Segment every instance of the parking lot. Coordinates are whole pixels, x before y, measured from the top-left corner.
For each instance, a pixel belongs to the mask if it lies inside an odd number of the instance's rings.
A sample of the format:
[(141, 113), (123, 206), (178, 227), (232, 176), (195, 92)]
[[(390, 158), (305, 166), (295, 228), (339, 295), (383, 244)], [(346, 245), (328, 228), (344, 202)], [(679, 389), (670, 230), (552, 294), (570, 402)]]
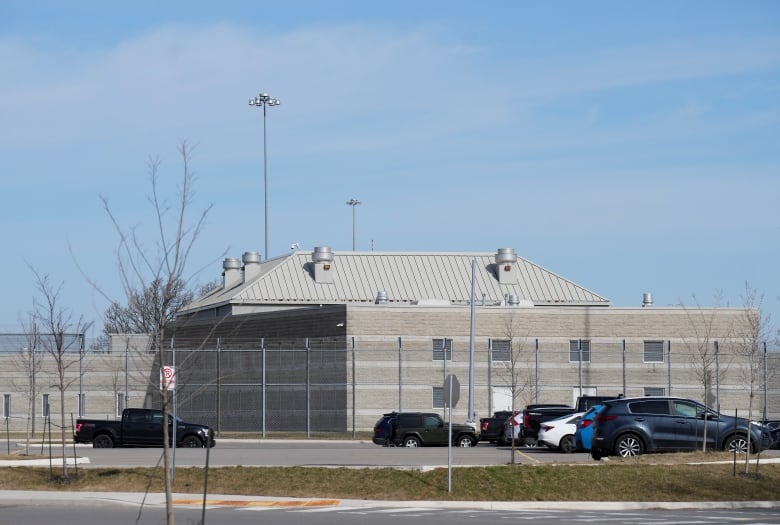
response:
[[(448, 463), (448, 447), (433, 447), (412, 449), (382, 447), (367, 441), (305, 440), (218, 440), (216, 446), (208, 451), (208, 459), (206, 449), (175, 449), (176, 466), (204, 466), (207, 458), (210, 466), (305, 466), (430, 468), (446, 467)], [(85, 467), (119, 467), (154, 466), (161, 457), (162, 448), (146, 448), (94, 449), (87, 445), (75, 446), (75, 455), (90, 459)], [(511, 461), (511, 448), (482, 443), (474, 448), (452, 448), (452, 465), (457, 466), (473, 466), (506, 465)], [(566, 454), (541, 447), (522, 447), (515, 450), (515, 462), (527, 465), (550, 463), (569, 463), (598, 464), (586, 453), (576, 453)], [(780, 458), (780, 451), (772, 450), (763, 452), (762, 457), (767, 460)]]

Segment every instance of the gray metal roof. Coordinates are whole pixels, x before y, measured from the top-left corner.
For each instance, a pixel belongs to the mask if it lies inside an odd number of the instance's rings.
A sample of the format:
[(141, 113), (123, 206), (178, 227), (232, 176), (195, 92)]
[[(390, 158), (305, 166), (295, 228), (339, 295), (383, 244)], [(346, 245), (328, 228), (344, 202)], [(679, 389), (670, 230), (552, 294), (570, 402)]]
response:
[(360, 302), (374, 302), (378, 291), (385, 291), (390, 303), (415, 303), (436, 300), (456, 304), (467, 304), (471, 296), (471, 270), (472, 260), (476, 261), (475, 284), (476, 303), (500, 304), (511, 294), (528, 304), (569, 306), (573, 305), (608, 306), (609, 300), (529, 261), (518, 256), (516, 261), (517, 277), (513, 283), (501, 284), (496, 276), (496, 253), (419, 253), (350, 251), (333, 253), (334, 257), (331, 263), (332, 283), (317, 283), (314, 278), (312, 252), (297, 251), (285, 256), (262, 262), (259, 272), (247, 282), (241, 282), (229, 289), (218, 288), (187, 306), (179, 313), (189, 313), (228, 304), (244, 305), (337, 304)]

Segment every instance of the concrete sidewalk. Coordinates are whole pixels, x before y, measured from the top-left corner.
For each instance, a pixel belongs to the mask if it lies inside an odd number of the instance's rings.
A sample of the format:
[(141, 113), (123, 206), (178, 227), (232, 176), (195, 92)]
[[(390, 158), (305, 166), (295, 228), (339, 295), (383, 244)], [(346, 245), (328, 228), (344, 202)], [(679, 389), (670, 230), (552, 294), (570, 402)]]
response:
[[(599, 502), (587, 501), (581, 502), (505, 501), (416, 501), (357, 500), (318, 498), (291, 498), (256, 496), (223, 495), (209, 494), (206, 499), (206, 508), (233, 507), (277, 507), (281, 508), (300, 507), (364, 507), (368, 508), (389, 507), (417, 507), (461, 509), (508, 510), (570, 510), (573, 506), (582, 510), (627, 510), (660, 509), (668, 510), (691, 509), (780, 508), (780, 501), (685, 502)], [(131, 506), (164, 506), (166, 496), (162, 493), (91, 492), (39, 491), (24, 491), (2, 490), (0, 494), (0, 501), (24, 505), (47, 504), (66, 505), (97, 504), (119, 504)], [(176, 493), (174, 497), (174, 505), (178, 507), (203, 507), (203, 495)]]

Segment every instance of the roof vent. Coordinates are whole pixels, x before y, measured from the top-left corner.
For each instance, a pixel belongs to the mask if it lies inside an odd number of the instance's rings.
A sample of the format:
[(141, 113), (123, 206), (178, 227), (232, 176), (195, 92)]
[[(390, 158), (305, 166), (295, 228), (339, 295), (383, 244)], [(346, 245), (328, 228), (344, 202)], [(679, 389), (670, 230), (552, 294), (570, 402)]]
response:
[(334, 255), (330, 248), (326, 246), (320, 247), (315, 247), (312, 254), (312, 258), (313, 262), (317, 263), (324, 262), (332, 262), (334, 259)]
[(259, 253), (254, 251), (248, 251), (243, 254), (242, 259), (244, 266), (244, 283), (248, 282), (261, 274), (261, 258)]
[(515, 250), (512, 248), (499, 248), (495, 256), (495, 261), (497, 265), (501, 265), (507, 263), (511, 264), (517, 262), (517, 256)]
[(518, 296), (514, 294), (509, 294), (507, 300), (508, 305), (511, 306), (517, 306), (520, 304), (520, 300)]
[(235, 258), (225, 258), (223, 262), (223, 288), (227, 290), (240, 283), (241, 281), (241, 264), (239, 260)]
[(653, 306), (653, 302), (652, 293), (647, 292), (643, 293), (642, 307), (651, 307)]
[(329, 247), (315, 247), (312, 254), (312, 258), (314, 265), (314, 270), (313, 272), (315, 283), (322, 284), (333, 284), (335, 271), (333, 267), (334, 254)]
[(376, 296), (375, 303), (376, 304), (387, 304), (389, 301), (387, 293), (384, 291), (378, 291)]
[(500, 284), (517, 284), (518, 279), (517, 260), (517, 256), (514, 249), (510, 248), (499, 248), (495, 256), (495, 268), (496, 276)]

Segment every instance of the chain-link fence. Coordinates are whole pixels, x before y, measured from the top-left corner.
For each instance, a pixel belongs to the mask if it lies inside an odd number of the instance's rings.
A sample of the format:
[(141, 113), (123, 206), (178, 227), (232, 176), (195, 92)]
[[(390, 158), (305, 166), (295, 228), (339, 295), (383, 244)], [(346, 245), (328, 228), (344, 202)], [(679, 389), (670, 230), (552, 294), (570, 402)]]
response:
[[(452, 413), (459, 419), (487, 416), (495, 410), (538, 402), (571, 404), (578, 394), (668, 395), (696, 399), (730, 414), (736, 409), (756, 419), (780, 417), (780, 351), (761, 345), (751, 355), (733, 341), (696, 342), (671, 339), (650, 341), (633, 338), (570, 340), (564, 338), (476, 339), (472, 355), (468, 338), (384, 337), (293, 338), (176, 340), (165, 348), (165, 365), (176, 367), (176, 412), (185, 420), (208, 424), (220, 432), (255, 432), (344, 433), (368, 431), (383, 412), (398, 410), (444, 411), (442, 386), (447, 375), (455, 375), (461, 384), (460, 401)], [(119, 339), (105, 352), (86, 351), (73, 355), (67, 371), (66, 415), (113, 419), (126, 407), (160, 407), (160, 356), (144, 342), (123, 343)], [(59, 414), (59, 396), (52, 391), (53, 364), (51, 358), (41, 353), (34, 377), (21, 368), (18, 353), (0, 353), (0, 388), (3, 392), (3, 415), (10, 430), (22, 431), (44, 420), (44, 397), (55, 417)]]
[[(473, 356), (473, 382), (470, 386), (471, 352), (467, 345), (445, 339), (395, 338), (373, 341), (304, 338), (295, 340), (215, 341), (214, 346), (190, 348), (178, 340), (167, 356), (177, 364), (177, 397), (180, 414), (209, 424), (221, 431), (347, 432), (370, 429), (381, 413), (394, 410), (440, 410), (444, 408), (442, 386), (447, 375), (459, 376), (462, 390), (456, 414), (464, 419), (472, 409), (475, 415), (486, 415), (513, 402), (518, 407), (537, 402), (571, 403), (579, 394), (668, 395), (696, 399), (725, 410), (750, 408), (754, 418), (776, 417), (780, 399), (777, 375), (780, 352), (757, 352), (758, 366), (749, 366), (734, 344), (710, 344), (703, 347), (663, 341), (526, 339), (522, 341), (485, 340), (475, 345)], [(750, 407), (751, 383), (754, 397)]]

